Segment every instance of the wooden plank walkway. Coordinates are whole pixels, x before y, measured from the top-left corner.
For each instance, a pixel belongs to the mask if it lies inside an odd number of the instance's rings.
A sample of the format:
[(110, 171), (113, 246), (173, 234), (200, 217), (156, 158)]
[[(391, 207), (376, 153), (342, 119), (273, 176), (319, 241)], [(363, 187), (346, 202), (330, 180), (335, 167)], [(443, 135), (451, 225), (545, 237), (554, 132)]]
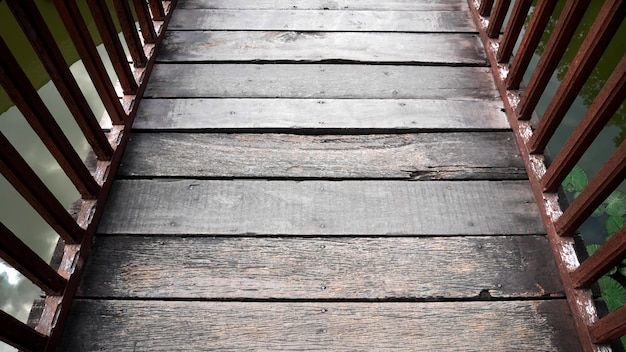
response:
[(62, 351), (283, 350), (351, 350), (576, 351), (581, 350), (533, 196), (465, 0), (299, 0), (179, 0), (115, 183), (62, 342)]

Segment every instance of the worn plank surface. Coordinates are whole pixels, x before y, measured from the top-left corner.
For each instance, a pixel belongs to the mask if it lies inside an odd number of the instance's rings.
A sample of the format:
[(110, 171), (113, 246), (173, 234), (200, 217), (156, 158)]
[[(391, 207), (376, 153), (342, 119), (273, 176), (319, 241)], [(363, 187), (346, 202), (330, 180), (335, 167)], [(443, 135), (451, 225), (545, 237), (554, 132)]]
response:
[(239, 61), (286, 61), (303, 62), (336, 61), (402, 63), (442, 63), (486, 66), (486, 58), (478, 37), (473, 34), (422, 34), (400, 33), (349, 33), (262, 31), (183, 31), (167, 33), (159, 58), (159, 62), (191, 62), (226, 61), (235, 59)]
[(226, 234), (241, 235), (262, 234), (285, 235), (432, 235), (530, 234), (544, 233), (533, 196), (527, 181), (499, 181), (447, 182), (429, 181), (417, 182), (395, 181), (309, 181), (305, 182), (237, 180), (233, 181), (189, 180), (174, 181), (166, 180), (120, 180), (114, 184), (105, 213), (99, 227), (100, 234)]
[(257, 0), (253, 1), (247, 0), (178, 0), (177, 9), (260, 9), (273, 10), (278, 9), (301, 10), (311, 9), (320, 10), (361, 10), (396, 11), (400, 10), (417, 11), (469, 11), (466, 0), (430, 0), (426, 1), (404, 0), (390, 0), (386, 1), (368, 0)]
[(430, 351), (443, 350), (484, 351), (486, 347), (494, 351), (580, 351), (574, 338), (575, 332), (564, 300), (549, 301), (451, 302), (417, 303), (394, 302), (376, 303), (338, 303), (316, 302), (304, 303), (236, 302), (100, 301), (76, 300), (62, 349), (68, 351), (163, 351), (182, 350), (256, 351), (261, 350), (306, 351), (344, 351), (357, 350)]
[(526, 173), (512, 134), (508, 132), (477, 133), (436, 133), (389, 135), (341, 135), (240, 134), (194, 133), (139, 133), (132, 136), (119, 171), (120, 176), (221, 177), (260, 178), (374, 178), (416, 179), (526, 179)]
[[(179, 8), (173, 15), (169, 28), (173, 30), (178, 29), (189, 30), (249, 30), (302, 31), (346, 31), (361, 32), (365, 31), (388, 32), (477, 32), (468, 11), (450, 11), (449, 9), (436, 11), (347, 11), (301, 10), (229, 10), (193, 9)], [(248, 2), (254, 4), (257, 2)]]
[(382, 99), (414, 98), (427, 99), (494, 99), (499, 96), (489, 69), (484, 67), (415, 66), (319, 64), (294, 65), (286, 64), (260, 65), (254, 64), (162, 64), (155, 67), (146, 90), (146, 96), (156, 98), (180, 97), (193, 98), (211, 97), (232, 98), (236, 97), (297, 98), (359, 98)]
[(558, 280), (558, 274), (545, 236), (426, 238), (407, 237), (391, 238), (312, 238), (168, 237), (134, 237), (104, 236), (97, 239), (80, 291), (82, 297), (160, 298), (207, 299), (392, 299), (435, 300), (440, 297), (451, 299), (533, 297), (561, 297), (562, 288)]
[(221, 99), (144, 99), (141, 104), (133, 128), (145, 130), (267, 130), (339, 130), (344, 133), (372, 130), (460, 130), (511, 129), (502, 110), (503, 106), (501, 101), (491, 100), (371, 99)]

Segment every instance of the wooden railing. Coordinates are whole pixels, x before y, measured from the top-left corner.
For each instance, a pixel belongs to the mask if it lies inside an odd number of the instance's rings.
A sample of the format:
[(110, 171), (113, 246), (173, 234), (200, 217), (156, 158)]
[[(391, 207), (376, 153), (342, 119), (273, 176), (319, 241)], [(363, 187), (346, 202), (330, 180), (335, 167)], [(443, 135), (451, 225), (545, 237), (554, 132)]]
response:
[[(533, 0), (468, 0), (488, 54), (493, 73), (506, 107), (510, 123), (515, 133), (544, 222), (583, 346), (586, 351), (604, 350), (608, 344), (626, 334), (626, 305), (599, 319), (590, 286), (626, 258), (626, 227), (622, 227), (596, 252), (580, 264), (576, 254), (573, 236), (580, 226), (622, 182), (626, 173), (626, 142), (622, 142), (575, 200), (562, 210), (558, 192), (561, 184), (626, 98), (626, 54), (620, 61), (561, 150), (551, 161), (543, 154), (546, 147), (623, 21), (626, 13), (625, 0), (604, 0), (600, 11), (588, 32), (555, 93), (537, 124), (531, 119), (538, 103), (586, 11), (591, 0), (567, 0), (563, 8), (535, 69), (525, 87), (521, 87), (523, 77), (557, 4), (557, 0), (537, 0), (533, 7)], [(519, 48), (514, 50), (519, 39)]]
[[(90, 245), (134, 118), (164, 32), (176, 0), (113, 0), (111, 9), (103, 0), (86, 0), (88, 6), (116, 75), (117, 86), (111, 81), (75, 0), (54, 0), (54, 4), (106, 110), (105, 116), (99, 124), (40, 12), (33, 0), (4, 0), (32, 46), (89, 144), (96, 161), (95, 167), (88, 167), (72, 146), (11, 52), (0, 36), (0, 84), (58, 163), (81, 195), (80, 210), (76, 219), (69, 213), (4, 135), (0, 132), (0, 172), (55, 231), (63, 242), (62, 264), (54, 268), (44, 261), (6, 226), (0, 223), (0, 257), (41, 288), (46, 294), (45, 303), (36, 327), (31, 327), (0, 310), (0, 340), (23, 350), (54, 350), (70, 307)], [(116, 21), (122, 30), (125, 44), (120, 41), (116, 27)], [(126, 57), (124, 46), (128, 49), (131, 59)]]

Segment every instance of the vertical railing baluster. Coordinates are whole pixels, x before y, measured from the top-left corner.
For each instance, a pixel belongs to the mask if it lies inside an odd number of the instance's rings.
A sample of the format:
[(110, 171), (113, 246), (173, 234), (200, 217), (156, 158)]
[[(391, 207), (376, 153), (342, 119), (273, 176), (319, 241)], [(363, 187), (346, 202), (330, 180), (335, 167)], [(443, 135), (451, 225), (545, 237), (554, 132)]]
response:
[(571, 275), (572, 281), (575, 288), (588, 288), (596, 281), (611, 269), (617, 266), (623, 260), (626, 255), (626, 226), (624, 226), (610, 238), (591, 256), (582, 263)]
[(113, 154), (113, 150), (103, 133), (85, 97), (82, 93), (50, 31), (33, 0), (7, 0), (7, 4), (36, 52), (77, 123), (99, 160), (110, 160)]
[(505, 84), (506, 88), (510, 90), (518, 90), (521, 82), (536, 49), (539, 43), (558, 1), (538, 1), (523, 38), (516, 55), (511, 65)]
[(136, 12), (144, 40), (145, 43), (150, 44), (155, 43), (156, 38), (156, 34), (151, 18), (148, 6), (145, 0), (133, 0)]
[(529, 120), (536, 106), (561, 58), (571, 39), (591, 0), (568, 0), (558, 20), (557, 24), (552, 33), (544, 51), (523, 95), (518, 110), (518, 118), (522, 120)]
[(621, 336), (626, 335), (626, 305), (624, 305), (609, 314), (590, 327), (590, 333), (595, 343), (600, 344), (609, 343), (614, 340), (619, 339)]
[(43, 290), (49, 295), (58, 295), (62, 293), (66, 287), (67, 281), (62, 277), (12, 232), (0, 222), (0, 257)]
[(0, 172), (29, 203), (64, 240), (67, 243), (75, 244), (80, 242), (84, 234), (85, 230), (80, 227), (36, 174), (10, 143), (2, 133), (0, 133)]
[(479, 7), (478, 11), (480, 15), (486, 17), (490, 16), (493, 6), (495, 0), (482, 0)]
[(11, 99), (21, 112), (27, 121), (56, 160), (69, 178), (76, 187), (83, 198), (88, 199), (95, 199), (99, 195), (100, 187), (94, 179), (42, 100), (26, 75), (10, 51), (4, 40), (0, 36), (0, 82)]
[(626, 176), (626, 141), (623, 141), (611, 157), (578, 196), (558, 219), (555, 224), (557, 234), (560, 236), (571, 236), (578, 228), (609, 195), (623, 181)]
[(161, 0), (148, 0), (153, 20), (157, 21), (161, 21), (165, 18), (165, 14), (163, 6)]
[(117, 76), (121, 87), (124, 94), (129, 95), (133, 95), (136, 93), (138, 86), (131, 70), (116, 29), (107, 6), (106, 1), (98, 0), (86, 0), (100, 34), (102, 40)]
[(84, 20), (74, 0), (54, 0), (54, 3), (64, 23), (88, 73), (110, 117), (113, 124), (124, 124), (126, 113), (109, 78), (103, 63), (97, 51), (96, 46), (88, 30)]
[(507, 63), (512, 55), (513, 50), (525, 21), (525, 20), (533, 0), (519, 0), (515, 2), (511, 16), (512, 16), (506, 28), (503, 36), (496, 56), (499, 63)]
[(46, 345), (48, 338), (18, 320), (0, 309), (0, 341), (6, 342), (8, 344), (19, 349), (30, 351), (42, 351)]
[(489, 24), (487, 30), (487, 35), (491, 38), (498, 38), (508, 11), (511, 1), (512, 0), (499, 0), (496, 4), (496, 6), (490, 18)]
[(113, 0), (113, 4), (129, 51), (133, 61), (134, 66), (138, 68), (142, 68), (146, 66), (148, 60), (144, 52), (142, 43), (136, 28), (134, 19), (128, 1), (122, 0)]
[(624, 56), (607, 81), (587, 111), (582, 120), (574, 130), (567, 140), (541, 180), (545, 192), (549, 192), (553, 193), (557, 191), (559, 186), (576, 163), (592, 143), (620, 106), (626, 97), (626, 54)]
[(576, 98), (585, 82), (590, 75), (615, 34), (619, 28), (626, 14), (625, 0), (607, 0), (602, 7), (598, 16), (591, 27), (567, 72), (541, 119), (532, 138), (529, 143), (529, 149), (532, 154), (542, 153), (567, 112)]

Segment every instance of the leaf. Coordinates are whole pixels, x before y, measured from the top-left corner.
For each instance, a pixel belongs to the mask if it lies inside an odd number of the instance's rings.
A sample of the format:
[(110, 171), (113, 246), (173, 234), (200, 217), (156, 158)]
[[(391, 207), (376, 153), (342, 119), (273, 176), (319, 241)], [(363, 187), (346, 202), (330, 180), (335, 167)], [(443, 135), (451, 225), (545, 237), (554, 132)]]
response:
[(626, 194), (620, 191), (613, 191), (607, 198), (604, 203), (606, 203), (606, 213), (611, 216), (621, 216), (626, 215)]
[(606, 276), (602, 276), (598, 281), (600, 285), (602, 293), (602, 298), (606, 303), (610, 311), (614, 311), (626, 303), (626, 289), (620, 283), (613, 279)]
[(619, 230), (625, 225), (626, 225), (626, 217), (618, 216), (609, 216), (606, 221), (605, 224), (608, 236), (607, 235), (607, 239), (614, 234)]
[(589, 256), (593, 255), (601, 246), (602, 245), (596, 244), (588, 244), (590, 245), (586, 245), (586, 248)]
[(578, 192), (582, 191), (589, 181), (586, 172), (580, 167), (577, 164), (570, 172), (563, 181), (562, 184), (563, 189), (567, 192)]
[(596, 217), (602, 216), (605, 213), (606, 209), (606, 205), (607, 204), (603, 203), (601, 205), (597, 207), (591, 215), (591, 216)]
[(618, 271), (622, 276), (626, 277), (626, 266), (624, 266), (620, 265), (618, 269)]

